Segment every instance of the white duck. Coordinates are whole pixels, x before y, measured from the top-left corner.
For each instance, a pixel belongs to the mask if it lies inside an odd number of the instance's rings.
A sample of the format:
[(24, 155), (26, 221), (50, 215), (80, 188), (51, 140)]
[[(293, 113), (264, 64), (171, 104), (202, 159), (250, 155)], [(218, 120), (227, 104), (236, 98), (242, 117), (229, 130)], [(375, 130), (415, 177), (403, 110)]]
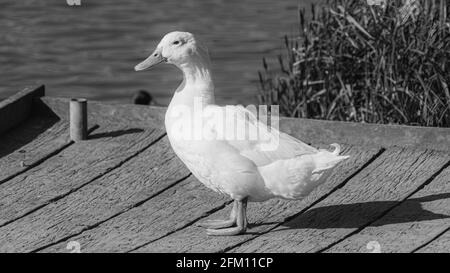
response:
[[(319, 150), (273, 128), (269, 128), (257, 119), (253, 113), (241, 106), (222, 107), (215, 105), (214, 88), (207, 49), (188, 32), (171, 32), (164, 36), (153, 53), (144, 61), (135, 66), (135, 70), (140, 71), (165, 62), (176, 66), (184, 73), (184, 80), (176, 90), (166, 112), (165, 125), (169, 140), (174, 151), (201, 183), (217, 192), (228, 194), (235, 202), (229, 219), (207, 221), (201, 224), (209, 235), (236, 235), (245, 232), (247, 225), (246, 208), (248, 202), (260, 202), (273, 198), (298, 199), (304, 197), (325, 180), (333, 167), (349, 156), (339, 156), (340, 146), (332, 143), (335, 148), (333, 152)], [(236, 126), (240, 122), (251, 129), (263, 128), (257, 139), (250, 138), (247, 132), (244, 138), (223, 137), (223, 133), (233, 136), (243, 128)], [(203, 115), (197, 120), (199, 109), (215, 115)], [(237, 121), (230, 119), (230, 113)]]

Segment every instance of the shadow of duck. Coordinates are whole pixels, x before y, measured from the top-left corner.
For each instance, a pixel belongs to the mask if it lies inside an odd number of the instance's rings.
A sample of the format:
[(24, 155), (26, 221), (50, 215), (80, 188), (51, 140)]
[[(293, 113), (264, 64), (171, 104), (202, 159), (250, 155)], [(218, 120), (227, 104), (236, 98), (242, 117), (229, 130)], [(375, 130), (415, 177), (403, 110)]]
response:
[[(450, 203), (450, 200), (444, 200), (450, 198), (450, 193), (443, 193), (417, 198), (413, 198), (403, 202), (397, 201), (380, 201), (348, 204), (325, 206), (309, 210), (282, 225), (288, 229), (320, 229), (343, 228), (359, 228), (370, 223), (373, 219), (380, 218), (368, 226), (382, 226), (392, 224), (426, 221), (433, 220), (450, 218), (450, 215), (435, 213), (427, 210), (422, 207), (422, 203), (437, 201)], [(386, 215), (382, 214), (396, 206), (394, 211)]]

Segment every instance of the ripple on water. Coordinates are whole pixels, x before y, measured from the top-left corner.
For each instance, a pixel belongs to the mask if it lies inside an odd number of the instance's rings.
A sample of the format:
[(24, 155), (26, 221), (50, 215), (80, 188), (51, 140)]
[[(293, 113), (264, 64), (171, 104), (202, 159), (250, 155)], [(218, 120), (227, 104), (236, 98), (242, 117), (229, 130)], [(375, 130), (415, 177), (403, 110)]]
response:
[[(212, 57), (214, 75), (219, 103), (254, 103), (257, 90), (257, 70), (261, 68), (261, 57), (272, 57), (274, 64), (276, 55), (281, 52), (283, 35), (293, 33), (297, 24), (297, 0), (274, 1), (270, 0), (211, 1), (177, 0), (158, 1), (140, 0), (119, 1), (101, 0), (91, 1), (81, 0), (81, 7), (68, 7), (63, 0), (40, 1), (36, 0), (1, 0), (0, 5), (0, 48), (1, 74), (0, 97), (5, 97), (27, 85), (45, 82), (48, 94), (59, 96), (84, 96), (91, 99), (127, 102), (136, 90), (147, 89), (162, 103), (168, 103), (171, 93), (180, 82), (181, 76), (175, 69), (163, 66), (144, 73), (135, 73), (132, 68), (144, 58), (157, 43), (163, 34), (176, 29), (190, 31), (206, 40)], [(312, 0), (302, 1), (302, 5), (308, 5)]]

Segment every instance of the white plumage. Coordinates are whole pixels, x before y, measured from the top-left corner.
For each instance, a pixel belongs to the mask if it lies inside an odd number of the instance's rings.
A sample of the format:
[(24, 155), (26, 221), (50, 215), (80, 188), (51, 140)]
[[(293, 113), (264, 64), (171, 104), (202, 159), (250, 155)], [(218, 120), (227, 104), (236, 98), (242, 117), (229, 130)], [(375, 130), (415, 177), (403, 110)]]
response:
[(334, 151), (319, 150), (273, 128), (269, 128), (255, 117), (253, 112), (241, 106), (229, 106), (223, 107), (215, 105), (214, 96), (214, 86), (211, 74), (209, 58), (206, 47), (197, 41), (192, 34), (185, 32), (171, 32), (162, 39), (154, 53), (144, 61), (136, 66), (135, 70), (142, 70), (162, 62), (174, 64), (183, 71), (184, 79), (181, 85), (177, 88), (166, 113), (165, 126), (173, 150), (199, 181), (212, 190), (229, 195), (235, 202), (230, 219), (204, 222), (203, 226), (208, 227), (208, 235), (234, 235), (244, 232), (247, 226), (246, 211), (247, 201), (259, 202), (273, 198), (298, 199), (306, 196), (316, 187), (325, 181), (334, 166), (349, 156), (339, 156), (340, 146), (333, 143)]

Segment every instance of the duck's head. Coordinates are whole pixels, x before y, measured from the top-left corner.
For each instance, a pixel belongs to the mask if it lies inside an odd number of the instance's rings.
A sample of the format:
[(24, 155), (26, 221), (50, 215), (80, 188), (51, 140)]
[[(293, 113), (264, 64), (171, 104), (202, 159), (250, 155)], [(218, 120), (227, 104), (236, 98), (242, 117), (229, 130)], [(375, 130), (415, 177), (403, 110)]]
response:
[(203, 58), (207, 61), (208, 57), (207, 49), (196, 40), (193, 34), (186, 32), (174, 31), (165, 35), (160, 42), (157, 47), (149, 57), (137, 65), (135, 66), (135, 70), (139, 71), (147, 69), (161, 63), (166, 63), (173, 64), (181, 68), (184, 66)]

